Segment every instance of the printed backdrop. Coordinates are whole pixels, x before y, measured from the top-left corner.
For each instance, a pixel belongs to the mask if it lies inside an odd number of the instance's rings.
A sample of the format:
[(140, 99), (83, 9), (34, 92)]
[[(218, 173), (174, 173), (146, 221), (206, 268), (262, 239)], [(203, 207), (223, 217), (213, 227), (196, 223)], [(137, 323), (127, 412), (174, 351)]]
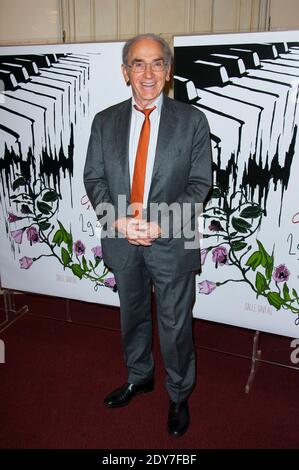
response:
[(204, 235), (201, 252), (203, 267), (196, 284), (197, 294), (194, 315), (201, 318), (295, 337), (299, 337), (299, 192), (298, 103), (299, 65), (299, 31), (287, 32), (175, 37), (175, 98), (186, 102), (205, 113), (209, 121), (212, 139), (215, 185), (211, 200), (207, 205), (204, 217)]
[(83, 171), (91, 123), (96, 112), (129, 97), (131, 91), (126, 86), (120, 71), (122, 43), (8, 47), (0, 48), (0, 80), (2, 91), (0, 106), (0, 256), (1, 282), (4, 287), (76, 299), (115, 305), (119, 303), (113, 275), (102, 264), (100, 241), (95, 227), (96, 217), (86, 197), (83, 182)]
[[(215, 186), (212, 197), (206, 208), (204, 236), (201, 252), (203, 271), (196, 281), (196, 301), (194, 311), (196, 317), (294, 337), (298, 337), (299, 287), (299, 224), (298, 189), (299, 162), (297, 138), (298, 112), (299, 32), (175, 37), (175, 97), (205, 112), (210, 124), (214, 159)], [(113, 305), (119, 304), (113, 275), (103, 266), (95, 215), (86, 198), (82, 176), (91, 122), (96, 112), (131, 96), (120, 72), (122, 42), (96, 44), (8, 47), (0, 48), (0, 127), (0, 268), (2, 285), (9, 288)]]

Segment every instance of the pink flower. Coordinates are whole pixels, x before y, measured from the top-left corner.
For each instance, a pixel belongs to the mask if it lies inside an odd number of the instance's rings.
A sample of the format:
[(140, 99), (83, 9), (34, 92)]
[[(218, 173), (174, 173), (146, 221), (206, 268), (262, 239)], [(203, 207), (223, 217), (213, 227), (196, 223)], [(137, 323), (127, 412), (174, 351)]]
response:
[(215, 220), (212, 220), (208, 228), (210, 229), (208, 230), (215, 232), (224, 231), (224, 230), (219, 221)]
[(85, 248), (86, 248), (84, 244), (79, 240), (75, 242), (73, 246), (73, 249), (76, 255), (79, 256), (83, 255), (85, 252)]
[(24, 229), (20, 229), (22, 230), (17, 230), (9, 232), (11, 233), (11, 235), (16, 243), (20, 244), (22, 243), (22, 239), (24, 231)]
[(29, 269), (33, 263), (33, 259), (29, 257), (25, 256), (19, 260), (21, 270), (22, 269)]
[(14, 214), (10, 212), (8, 214), (8, 222), (11, 223), (22, 219), (22, 218), (17, 216)]
[(34, 227), (30, 227), (26, 230), (28, 242), (29, 241), (33, 243), (36, 243), (40, 241), (39, 238), (39, 234), (36, 228)]
[(284, 282), (288, 281), (290, 274), (290, 272), (284, 264), (282, 264), (277, 267), (276, 267), (274, 272), (273, 275), (273, 279), (277, 282)]
[(27, 214), (31, 213), (32, 215), (32, 212), (27, 204), (22, 204), (21, 207), (21, 213), (26, 215)]
[(219, 246), (221, 247), (217, 247), (212, 250), (212, 259), (215, 264), (216, 269), (219, 265), (223, 265), (228, 264), (228, 253), (226, 248)]
[(201, 263), (202, 266), (204, 264), (209, 250), (207, 249), (200, 249)]
[(216, 283), (215, 283), (211, 281), (206, 280), (204, 281), (203, 281), (198, 284), (199, 288), (199, 293), (208, 295), (209, 294), (216, 288)]
[(111, 278), (106, 278), (104, 282), (104, 285), (109, 288), (111, 288), (115, 293), (116, 289), (116, 282), (114, 277), (109, 277)]
[(95, 247), (91, 249), (91, 250), (95, 257), (102, 258), (102, 247), (100, 246), (95, 246)]

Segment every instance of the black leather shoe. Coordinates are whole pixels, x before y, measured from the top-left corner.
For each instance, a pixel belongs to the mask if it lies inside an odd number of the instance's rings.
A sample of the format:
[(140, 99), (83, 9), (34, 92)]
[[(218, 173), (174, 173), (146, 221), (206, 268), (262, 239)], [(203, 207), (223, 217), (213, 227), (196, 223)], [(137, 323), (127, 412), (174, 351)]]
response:
[(137, 395), (143, 393), (147, 393), (153, 390), (154, 386), (154, 379), (147, 382), (142, 384), (136, 385), (129, 383), (125, 384), (119, 388), (113, 391), (105, 398), (104, 403), (106, 407), (113, 408), (120, 407), (128, 405), (133, 398)]
[(189, 426), (189, 415), (188, 402), (184, 401), (179, 403), (176, 403), (171, 401), (169, 410), (168, 419), (168, 433), (173, 437), (179, 437), (183, 435), (187, 430)]

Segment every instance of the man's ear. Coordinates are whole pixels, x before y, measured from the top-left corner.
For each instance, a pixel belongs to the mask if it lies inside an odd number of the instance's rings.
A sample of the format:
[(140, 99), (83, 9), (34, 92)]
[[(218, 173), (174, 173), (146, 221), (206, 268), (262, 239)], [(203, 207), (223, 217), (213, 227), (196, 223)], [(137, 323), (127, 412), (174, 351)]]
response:
[(123, 63), (121, 66), (122, 71), (125, 81), (128, 86), (130, 85), (130, 80), (129, 75), (127, 71), (127, 69)]
[(169, 65), (167, 70), (165, 79), (167, 82), (170, 81), (171, 77), (171, 66)]

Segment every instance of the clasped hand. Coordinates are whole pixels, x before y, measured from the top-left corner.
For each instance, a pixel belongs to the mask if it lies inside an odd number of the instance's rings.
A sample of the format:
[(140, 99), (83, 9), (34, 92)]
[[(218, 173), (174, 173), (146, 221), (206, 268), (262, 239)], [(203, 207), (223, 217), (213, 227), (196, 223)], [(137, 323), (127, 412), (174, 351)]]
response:
[(159, 225), (155, 222), (148, 222), (143, 219), (122, 217), (115, 221), (114, 227), (117, 231), (122, 233), (127, 239), (130, 244), (136, 245), (151, 246), (153, 241), (161, 236), (161, 229)]

